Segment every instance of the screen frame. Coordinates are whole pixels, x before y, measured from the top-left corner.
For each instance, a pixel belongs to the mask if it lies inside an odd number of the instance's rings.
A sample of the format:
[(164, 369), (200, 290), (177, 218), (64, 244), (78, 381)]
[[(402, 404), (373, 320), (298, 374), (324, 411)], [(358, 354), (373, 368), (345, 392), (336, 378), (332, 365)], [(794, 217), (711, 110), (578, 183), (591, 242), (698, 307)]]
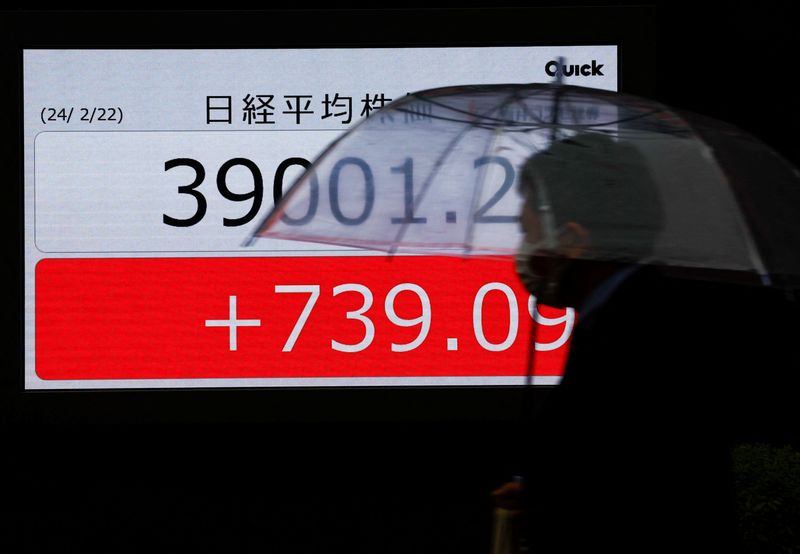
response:
[(524, 415), (530, 396), (544, 399), (551, 387), (537, 387), (534, 392), (518, 386), (261, 388), (78, 390), (24, 390), (24, 307), (23, 242), (22, 55), (24, 49), (135, 49), (343, 48), (613, 45), (618, 47), (619, 91), (651, 96), (656, 86), (655, 8), (649, 7), (596, 7), (372, 9), (225, 11), (147, 11), (45, 12), (23, 11), (10, 13), (10, 32), (4, 40), (3, 66), (6, 74), (16, 77), (16, 85), (6, 88), (4, 105), (16, 109), (16, 117), (7, 120), (18, 143), (6, 151), (6, 167), (18, 166), (18, 180), (5, 216), (7, 251), (13, 253), (12, 270), (16, 294), (10, 295), (7, 328), (16, 330), (7, 337), (7, 363), (2, 376), (3, 418), (13, 421), (84, 423), (133, 422), (172, 423), (188, 422), (341, 421), (445, 422), (450, 421), (515, 421)]

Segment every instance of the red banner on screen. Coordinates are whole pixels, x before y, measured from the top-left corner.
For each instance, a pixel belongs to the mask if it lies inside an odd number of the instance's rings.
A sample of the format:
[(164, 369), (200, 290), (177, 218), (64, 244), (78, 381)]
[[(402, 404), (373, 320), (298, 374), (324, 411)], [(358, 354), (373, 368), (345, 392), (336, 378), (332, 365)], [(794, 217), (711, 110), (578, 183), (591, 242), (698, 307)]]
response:
[[(39, 378), (53, 380), (238, 378), (487, 377), (525, 375), (532, 319), (530, 297), (518, 281), (511, 260), (470, 260), (442, 257), (295, 257), (287, 258), (43, 259), (36, 267), (36, 371)], [(561, 376), (574, 320), (573, 312), (539, 306), (535, 376)]]

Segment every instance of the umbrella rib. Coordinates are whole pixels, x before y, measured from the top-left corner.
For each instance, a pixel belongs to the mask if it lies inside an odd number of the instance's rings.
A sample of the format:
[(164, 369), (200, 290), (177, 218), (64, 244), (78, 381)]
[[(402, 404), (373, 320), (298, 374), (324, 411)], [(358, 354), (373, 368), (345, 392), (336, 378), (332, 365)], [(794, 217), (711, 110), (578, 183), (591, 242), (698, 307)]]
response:
[[(656, 110), (651, 112), (614, 120), (598, 122), (590, 124), (559, 124), (558, 128), (582, 130), (596, 128), (601, 128), (612, 125), (634, 121), (662, 112), (662, 110)], [(532, 130), (537, 130), (554, 127), (553, 123), (544, 121), (532, 114), (532, 117), (537, 125), (523, 124), (508, 120), (504, 120), (497, 118), (491, 118), (492, 121), (505, 124), (508, 128), (508, 132), (526, 132)], [(658, 130), (665, 134), (676, 136), (689, 132), (689, 129), (674, 129), (664, 126)], [(465, 120), (435, 115), (429, 115), (431, 119), (443, 121), (450, 121), (458, 123), (466, 123)], [(484, 123), (475, 121), (470, 124), (477, 128), (491, 129), (497, 126), (490, 122)], [(400, 109), (396, 110), (403, 113), (414, 113), (409, 110)]]
[[(518, 126), (521, 127), (526, 125), (506, 119), (496, 118), (491, 118), (484, 115), (476, 114), (470, 114), (472, 121), (439, 115), (430, 114), (426, 116), (432, 119), (442, 121), (447, 121), (459, 123), (468, 123), (474, 127), (490, 129), (495, 128), (499, 122), (510, 127)], [(417, 112), (407, 109), (397, 108), (396, 111), (403, 113), (415, 114)], [(461, 110), (456, 110), (445, 105), (437, 104), (436, 105), (462, 113), (468, 113)], [(474, 119), (480, 116), (484, 121), (478, 121)], [(537, 118), (536, 122), (540, 122)]]
[[(553, 123), (545, 121), (528, 111), (523, 104), (523, 109), (531, 118), (534, 125), (480, 115), (486, 122), (474, 121), (469, 123), (475, 128), (492, 129), (496, 127), (495, 123), (502, 123), (506, 125), (508, 133), (534, 131), (553, 127)], [(648, 117), (664, 111), (659, 109), (629, 117), (606, 121), (589, 124), (559, 124), (560, 129), (589, 130), (595, 128), (601, 129), (606, 126), (629, 122)], [(687, 133), (690, 129), (672, 129), (664, 125), (659, 132), (673, 136), (679, 136)], [(436, 120), (463, 123), (468, 123), (464, 120), (456, 118), (430, 114), (426, 117)], [(469, 113), (438, 103), (432, 102), (423, 98), (423, 100), (444, 108), (461, 113)], [(403, 113), (417, 113), (410, 110), (396, 107), (396, 111)], [(478, 114), (470, 114), (474, 118)]]
[[(473, 195), (470, 206), (470, 211), (471, 217), (469, 217), (464, 241), (468, 252), (472, 243), (475, 225), (474, 217), (476, 204), (481, 195), (486, 173), (488, 171), (485, 165), (478, 176), (478, 186), (473, 188)], [(494, 131), (491, 139), (488, 143), (484, 152), (484, 156), (493, 149), (493, 145), (496, 144), (498, 134)], [(513, 101), (518, 101), (522, 98), (516, 90), (512, 90), (510, 97), (502, 107), (509, 104)]]
[[(471, 123), (458, 133), (439, 156), (429, 174), (423, 183), (420, 191), (414, 201), (414, 207), (415, 211), (419, 207), (439, 170), (446, 159), (465, 135), (474, 128), (479, 127), (475, 123)], [(400, 242), (407, 231), (410, 224), (409, 222), (404, 222), (399, 229), (394, 241), (389, 250), (390, 255), (395, 253)], [(512, 95), (508, 100), (492, 108), (486, 112), (487, 114), (503, 108), (513, 99)], [(484, 117), (484, 114), (479, 114), (480, 117)]]
[[(488, 115), (494, 111), (505, 107), (503, 105), (493, 108), (482, 114), (477, 114), (439, 102), (430, 99), (423, 96), (416, 97), (438, 107), (451, 111), (469, 116), (470, 121), (474, 122), (475, 117), (480, 117), (490, 122), (488, 125), (493, 125), (495, 123), (502, 123), (508, 125), (514, 125), (515, 123), (507, 119), (492, 117)], [(463, 123), (466, 121), (459, 119), (431, 115), (432, 118)], [(542, 89), (528, 96), (534, 97), (544, 93), (548, 89)], [(405, 111), (399, 108), (398, 111)]]
[[(289, 201), (297, 191), (299, 183), (315, 170), (339, 144), (343, 140), (347, 137), (347, 133), (338, 137), (325, 147), (323, 151), (303, 173), (295, 179), (289, 189), (285, 191), (280, 200), (262, 219), (260, 223), (242, 245), (248, 247), (271, 225), (273, 221), (283, 214), (285, 208)], [(365, 125), (368, 120), (364, 119), (355, 125), (352, 129)]]
[[(481, 170), (478, 176), (478, 186), (474, 187), (472, 198), (470, 205), (470, 216), (467, 222), (467, 227), (464, 241), (466, 253), (470, 251), (473, 238), (475, 217), (474, 217), (477, 200), (482, 196), (482, 187), (485, 181), (486, 172), (488, 172), (487, 165), (484, 165)], [(493, 131), (491, 139), (488, 142), (484, 152), (484, 158), (490, 152), (497, 141), (498, 133)]]

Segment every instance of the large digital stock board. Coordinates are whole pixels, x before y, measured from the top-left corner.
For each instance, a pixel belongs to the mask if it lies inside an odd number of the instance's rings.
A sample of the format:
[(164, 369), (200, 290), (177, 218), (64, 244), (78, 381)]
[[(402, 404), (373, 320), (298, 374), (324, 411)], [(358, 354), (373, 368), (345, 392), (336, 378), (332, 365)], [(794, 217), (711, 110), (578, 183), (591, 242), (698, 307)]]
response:
[[(484, 260), (437, 256), (390, 256), (365, 250), (270, 239), (247, 240), (287, 187), (323, 148), (365, 117), (380, 117), (380, 107), (415, 90), (461, 84), (550, 82), (561, 57), (569, 64), (565, 82), (610, 90), (617, 89), (617, 47), (583, 46), (300, 49), (247, 50), (29, 49), (23, 50), (24, 224), (24, 384), (27, 389), (524, 385), (532, 319), (539, 321), (534, 384), (556, 384), (560, 380), (576, 313), (537, 305), (516, 279), (511, 258)], [(402, 167), (369, 167), (370, 178), (394, 180), (403, 187)], [(426, 118), (424, 111), (408, 118)]]

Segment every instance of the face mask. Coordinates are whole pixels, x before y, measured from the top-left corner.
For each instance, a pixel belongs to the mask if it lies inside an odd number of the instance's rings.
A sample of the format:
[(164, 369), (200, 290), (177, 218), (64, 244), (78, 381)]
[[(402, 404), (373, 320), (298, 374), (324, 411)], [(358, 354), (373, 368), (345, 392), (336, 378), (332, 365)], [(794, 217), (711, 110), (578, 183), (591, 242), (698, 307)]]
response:
[(551, 250), (541, 247), (544, 241), (530, 242), (524, 237), (515, 256), (516, 271), (520, 279), (528, 291), (535, 296), (538, 302), (553, 307), (566, 307), (567, 303), (563, 297), (561, 283), (564, 272), (570, 266), (570, 260), (563, 256), (557, 255)]

